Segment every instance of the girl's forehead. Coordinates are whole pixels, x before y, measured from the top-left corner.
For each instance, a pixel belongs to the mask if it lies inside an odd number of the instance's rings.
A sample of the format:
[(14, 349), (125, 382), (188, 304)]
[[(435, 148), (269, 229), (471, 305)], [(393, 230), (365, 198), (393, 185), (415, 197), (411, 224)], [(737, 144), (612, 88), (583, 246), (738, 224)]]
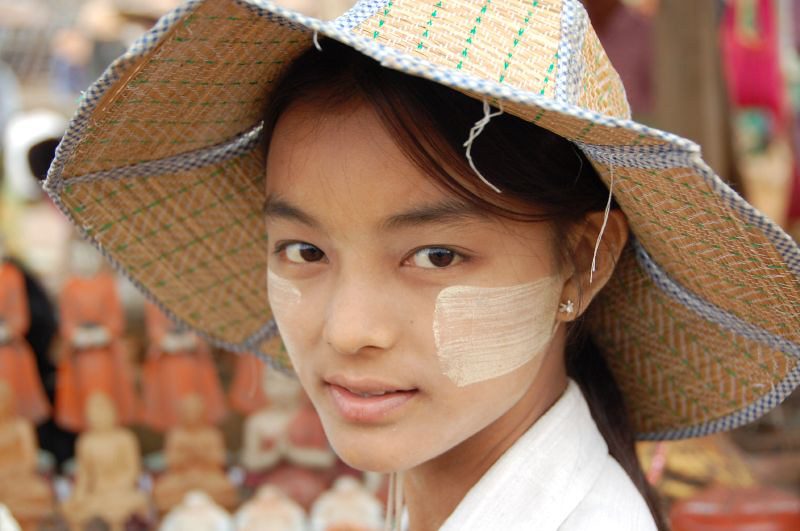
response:
[[(329, 107), (319, 101), (297, 101), (282, 113), (275, 125), (269, 146), (266, 170), (266, 191), (268, 196), (323, 210), (352, 211), (358, 205), (372, 212), (374, 218), (383, 220), (394, 214), (437, 206), (436, 210), (444, 204), (451, 212), (455, 203), (461, 205), (461, 210), (479, 218), (487, 219), (492, 215), (454, 192), (431, 175), (434, 169), (425, 167), (409, 158), (407, 145), (402, 147), (394, 133), (390, 132), (373, 107), (363, 99), (357, 97)], [(491, 203), (514, 212), (537, 214), (535, 207), (509, 196), (497, 194), (481, 183), (473, 175), (463, 176), (466, 187)]]
[(419, 204), (455, 200), (454, 195), (442, 189), (413, 162), (406, 156), (370, 106), (364, 104), (351, 107), (346, 114), (337, 109), (329, 111), (313, 105), (299, 104), (287, 110), (277, 122), (269, 149), (266, 170), (266, 190), (269, 197), (279, 197), (286, 202), (352, 211), (358, 206), (382, 216), (387, 212), (407, 209)]

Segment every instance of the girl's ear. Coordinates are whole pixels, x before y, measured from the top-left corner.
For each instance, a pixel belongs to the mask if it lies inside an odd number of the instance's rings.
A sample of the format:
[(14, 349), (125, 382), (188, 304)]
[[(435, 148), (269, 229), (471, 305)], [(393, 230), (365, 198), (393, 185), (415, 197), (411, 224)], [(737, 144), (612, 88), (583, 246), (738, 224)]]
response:
[[(566, 280), (562, 294), (561, 302), (573, 301), (574, 312), (559, 312), (559, 319), (563, 321), (571, 321), (582, 315), (594, 298), (610, 279), (629, 236), (629, 228), (626, 216), (619, 208), (610, 211), (595, 258), (595, 248), (604, 222), (604, 212), (593, 212), (586, 215), (584, 223), (575, 228), (569, 239), (572, 247), (572, 256), (574, 263), (573, 274)], [(595, 269), (592, 274), (592, 264), (595, 259)]]

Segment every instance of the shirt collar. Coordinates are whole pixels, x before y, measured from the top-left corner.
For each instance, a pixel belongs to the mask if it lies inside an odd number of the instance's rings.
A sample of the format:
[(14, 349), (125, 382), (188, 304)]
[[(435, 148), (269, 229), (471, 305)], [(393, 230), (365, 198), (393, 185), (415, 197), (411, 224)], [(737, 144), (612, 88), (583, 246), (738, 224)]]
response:
[(513, 530), (518, 529), (555, 530), (573, 511), (589, 491), (599, 476), (608, 454), (607, 446), (591, 416), (588, 406), (577, 384), (571, 380), (561, 398), (510, 448), (498, 460), (471, 489), (445, 522), (439, 531), (462, 531), (466, 529), (494, 529)]

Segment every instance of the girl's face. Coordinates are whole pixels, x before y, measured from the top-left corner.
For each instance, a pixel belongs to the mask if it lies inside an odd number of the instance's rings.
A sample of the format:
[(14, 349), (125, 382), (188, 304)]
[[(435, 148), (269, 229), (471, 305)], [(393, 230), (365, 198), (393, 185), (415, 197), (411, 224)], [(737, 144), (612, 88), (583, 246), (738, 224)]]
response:
[[(357, 468), (384, 472), (411, 469), (465, 445), (492, 446), (529, 419), (531, 411), (545, 409), (563, 389), (563, 327), (556, 324), (556, 310), (564, 283), (559, 274), (552, 228), (546, 223), (521, 223), (489, 216), (439, 188), (405, 157), (368, 104), (359, 104), (334, 112), (300, 102), (285, 112), (276, 125), (268, 157), (266, 214), (270, 248), (269, 275), (270, 303), (295, 370), (320, 415), (331, 445), (345, 462)], [(531, 314), (538, 316), (532, 326), (541, 346), (497, 376), (497, 368), (505, 363), (503, 327), (510, 328)], [(476, 321), (452, 320), (453, 308), (473, 298), (481, 303), (466, 312), (481, 317)], [(455, 349), (457, 371), (443, 358), (446, 348)], [(513, 295), (520, 292), (532, 294), (523, 301)]]

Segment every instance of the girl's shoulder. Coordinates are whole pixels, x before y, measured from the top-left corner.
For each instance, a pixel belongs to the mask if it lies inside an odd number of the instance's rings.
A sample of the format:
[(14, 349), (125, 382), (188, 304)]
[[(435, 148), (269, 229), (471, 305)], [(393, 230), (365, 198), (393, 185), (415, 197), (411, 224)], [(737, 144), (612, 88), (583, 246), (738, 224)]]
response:
[(593, 485), (579, 504), (559, 528), (559, 531), (656, 531), (657, 527), (650, 511), (644, 499), (625, 471), (612, 456), (607, 455), (602, 471)]

